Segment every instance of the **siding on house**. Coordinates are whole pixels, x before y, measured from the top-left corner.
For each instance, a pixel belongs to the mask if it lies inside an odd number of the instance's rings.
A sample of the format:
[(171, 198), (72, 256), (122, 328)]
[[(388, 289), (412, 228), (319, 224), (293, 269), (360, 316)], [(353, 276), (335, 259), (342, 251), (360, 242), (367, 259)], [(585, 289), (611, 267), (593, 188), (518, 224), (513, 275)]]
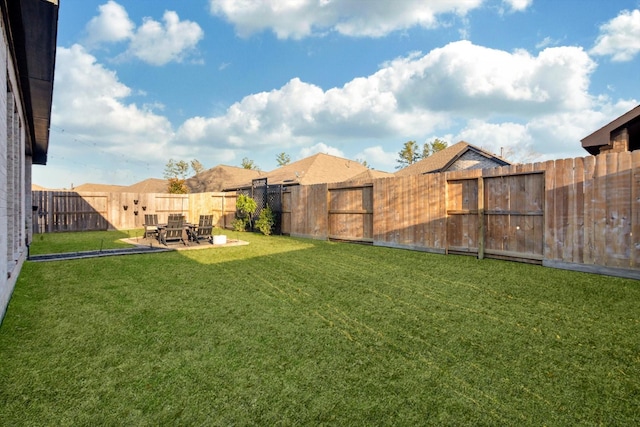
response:
[(467, 170), (482, 169), (487, 169), (502, 165), (496, 163), (496, 161), (489, 157), (480, 154), (474, 151), (471, 150), (467, 151), (446, 170), (449, 171)]
[(51, 102), (57, 27), (58, 0), (12, 0), (0, 3), (0, 84), (5, 89), (0, 91), (0, 324), (4, 317), (19, 274), (28, 254), (28, 245), (32, 237), (31, 164), (45, 164), (48, 146), (48, 130), (50, 122)]

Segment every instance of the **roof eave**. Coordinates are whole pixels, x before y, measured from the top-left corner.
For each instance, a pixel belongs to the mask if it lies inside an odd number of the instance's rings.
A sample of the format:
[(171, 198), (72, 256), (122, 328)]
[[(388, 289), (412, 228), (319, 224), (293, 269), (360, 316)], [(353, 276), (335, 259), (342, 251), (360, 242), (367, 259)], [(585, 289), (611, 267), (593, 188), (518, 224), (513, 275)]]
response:
[(8, 17), (9, 36), (16, 67), (19, 78), (19, 88), (25, 111), (27, 136), (26, 153), (31, 156), (33, 164), (46, 164), (49, 141), (49, 130), (50, 126), (55, 64), (59, 4), (57, 0), (2, 0), (3, 13)]
[(614, 132), (629, 122), (640, 116), (640, 105), (636, 106), (636, 107), (619, 117), (609, 123), (581, 140), (582, 147), (591, 154), (594, 155), (599, 153), (599, 147), (607, 146), (611, 144), (611, 133)]

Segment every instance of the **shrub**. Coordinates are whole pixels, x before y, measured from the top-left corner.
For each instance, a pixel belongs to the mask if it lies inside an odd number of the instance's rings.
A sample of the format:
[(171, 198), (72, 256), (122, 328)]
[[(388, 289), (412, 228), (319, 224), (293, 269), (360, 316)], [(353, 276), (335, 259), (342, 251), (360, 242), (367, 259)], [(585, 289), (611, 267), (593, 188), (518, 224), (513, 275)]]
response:
[(239, 194), (236, 200), (236, 204), (237, 216), (232, 223), (233, 229), (236, 231), (246, 231), (247, 227), (251, 228), (252, 217), (255, 212), (257, 208), (257, 202), (252, 198), (243, 194)]
[(275, 224), (275, 216), (269, 206), (268, 206), (261, 210), (258, 220), (256, 222), (256, 227), (265, 235), (270, 235)]
[(239, 218), (235, 218), (232, 222), (232, 226), (234, 231), (246, 231), (249, 221), (247, 218), (243, 218), (237, 217)]

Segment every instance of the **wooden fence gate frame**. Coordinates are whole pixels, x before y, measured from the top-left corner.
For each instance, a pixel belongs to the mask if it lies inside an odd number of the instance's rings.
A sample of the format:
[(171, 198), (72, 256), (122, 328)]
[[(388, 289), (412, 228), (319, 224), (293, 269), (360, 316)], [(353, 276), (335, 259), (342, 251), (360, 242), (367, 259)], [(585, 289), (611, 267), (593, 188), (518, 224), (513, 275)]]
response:
[(544, 222), (545, 178), (544, 171), (530, 171), (526, 172), (491, 176), (484, 176), (447, 179), (446, 199), (447, 203), (446, 240), (446, 253), (477, 255), (478, 259), (489, 258), (506, 259), (541, 264), (544, 258)]

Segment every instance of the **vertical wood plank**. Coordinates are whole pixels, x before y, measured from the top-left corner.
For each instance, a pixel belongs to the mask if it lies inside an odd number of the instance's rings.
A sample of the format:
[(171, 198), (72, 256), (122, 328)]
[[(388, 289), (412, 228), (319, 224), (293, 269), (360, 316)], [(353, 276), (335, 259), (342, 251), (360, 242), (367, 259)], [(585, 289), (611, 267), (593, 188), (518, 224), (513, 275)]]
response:
[(555, 201), (555, 193), (556, 161), (548, 161), (544, 163), (545, 179), (544, 218), (544, 259), (551, 260), (557, 260), (556, 247), (555, 243), (556, 237)]
[(640, 150), (632, 151), (632, 167), (631, 198), (631, 222), (630, 257), (629, 268), (640, 268)]
[(485, 207), (485, 196), (484, 179), (481, 175), (477, 179), (477, 190), (478, 218), (477, 224), (478, 228), (478, 259), (484, 259), (485, 243), (485, 217), (484, 213)]
[(607, 259), (606, 255), (607, 211), (606, 207), (607, 179), (607, 164), (606, 155), (596, 156), (596, 161), (594, 179), (594, 263), (598, 265), (606, 266)]

